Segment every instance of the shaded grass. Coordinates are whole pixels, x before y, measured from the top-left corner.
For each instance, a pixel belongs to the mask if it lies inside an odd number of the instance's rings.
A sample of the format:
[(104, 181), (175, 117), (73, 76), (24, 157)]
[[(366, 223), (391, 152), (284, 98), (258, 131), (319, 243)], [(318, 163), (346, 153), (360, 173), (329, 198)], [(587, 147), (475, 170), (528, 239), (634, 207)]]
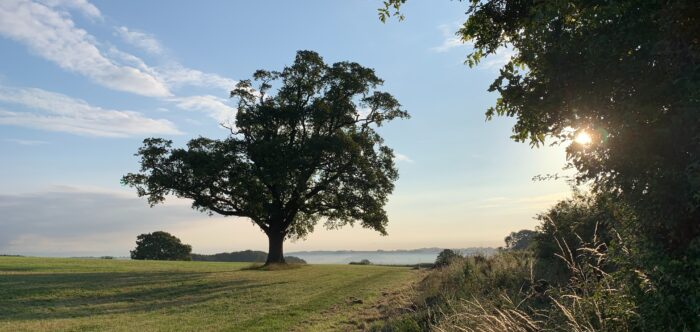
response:
[(33, 258), (0, 257), (0, 330), (14, 331), (21, 330), (282, 330), (294, 328), (301, 330), (314, 330), (314, 324), (307, 324), (323, 316), (325, 328), (347, 320), (347, 310), (330, 310), (334, 308), (352, 307), (347, 298), (361, 299), (368, 305), (380, 296), (382, 291), (410, 283), (417, 275), (408, 268), (337, 265), (310, 265), (292, 269), (266, 271), (250, 268), (248, 263), (126, 261), (110, 260)]
[(269, 264), (255, 263), (251, 265), (242, 269), (243, 270), (271, 271), (289, 270), (294, 269), (300, 268), (306, 266), (306, 264), (289, 263), (285, 263), (281, 264), (277, 263)]

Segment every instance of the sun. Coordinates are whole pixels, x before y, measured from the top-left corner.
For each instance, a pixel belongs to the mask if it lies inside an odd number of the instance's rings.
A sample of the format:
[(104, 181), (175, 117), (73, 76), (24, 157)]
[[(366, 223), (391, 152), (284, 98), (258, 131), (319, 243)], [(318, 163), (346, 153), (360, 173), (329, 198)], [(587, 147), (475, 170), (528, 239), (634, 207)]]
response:
[(590, 134), (585, 131), (580, 131), (576, 136), (574, 140), (577, 143), (581, 145), (588, 145), (592, 143), (592, 138)]

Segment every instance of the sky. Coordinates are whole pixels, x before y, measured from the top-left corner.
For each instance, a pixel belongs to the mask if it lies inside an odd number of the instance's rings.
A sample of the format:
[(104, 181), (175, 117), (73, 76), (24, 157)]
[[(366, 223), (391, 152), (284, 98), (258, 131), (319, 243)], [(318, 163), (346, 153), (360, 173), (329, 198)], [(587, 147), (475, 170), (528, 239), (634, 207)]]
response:
[(479, 246), (500, 246), (508, 232), (536, 227), (535, 215), (571, 193), (566, 181), (532, 181), (539, 174), (562, 173), (566, 160), (563, 146), (532, 147), (509, 140), (514, 119), (502, 117), (487, 122), (483, 112), (496, 101), (497, 95), (486, 91), (511, 53), (506, 49), (484, 60), (476, 69), (463, 64), (470, 48), (453, 35), (465, 18), (465, 3), (452, 1), (409, 1), (404, 7), (405, 20), (381, 23), (376, 15), (381, 1), (162, 1), (0, 0), (0, 217), (0, 253), (49, 256), (128, 256), (137, 235), (164, 229), (192, 245), (194, 253), (210, 253), (248, 249), (267, 250), (267, 237), (247, 219), (210, 216), (192, 210), (187, 200), (172, 198), (152, 208), (130, 188), (120, 185), (122, 175), (139, 170), (135, 153), (145, 137), (168, 137), (179, 147), (197, 136), (224, 138), (229, 133), (218, 124), (235, 119), (235, 105), (226, 97), (237, 81), (249, 78), (256, 69), (279, 70), (292, 62), (297, 50), (315, 50), (328, 62), (353, 61), (373, 69), (386, 82), (381, 89), (394, 95), (413, 118), (395, 121), (379, 129), (387, 144), (395, 150), (400, 177), (386, 207), (389, 217), (388, 237), (360, 227), (326, 230), (320, 225), (307, 239), (285, 244), (285, 251), (405, 249), (428, 247), (459, 248)]

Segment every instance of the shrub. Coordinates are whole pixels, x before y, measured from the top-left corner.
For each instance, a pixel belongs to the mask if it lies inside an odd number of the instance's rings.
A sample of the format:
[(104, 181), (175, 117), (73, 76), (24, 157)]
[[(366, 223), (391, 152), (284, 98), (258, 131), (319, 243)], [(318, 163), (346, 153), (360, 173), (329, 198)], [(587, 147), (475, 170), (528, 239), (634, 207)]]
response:
[(307, 262), (303, 259), (293, 256), (284, 256), (285, 262), (289, 264), (307, 264)]
[(448, 265), (454, 260), (462, 257), (461, 255), (450, 249), (443, 249), (445, 250), (441, 251), (438, 255), (434, 266), (437, 268), (446, 266)]
[(530, 249), (534, 242), (535, 237), (538, 233), (536, 231), (528, 230), (522, 230), (517, 232), (511, 232), (504, 240), (506, 245), (505, 249), (510, 250), (525, 250)]

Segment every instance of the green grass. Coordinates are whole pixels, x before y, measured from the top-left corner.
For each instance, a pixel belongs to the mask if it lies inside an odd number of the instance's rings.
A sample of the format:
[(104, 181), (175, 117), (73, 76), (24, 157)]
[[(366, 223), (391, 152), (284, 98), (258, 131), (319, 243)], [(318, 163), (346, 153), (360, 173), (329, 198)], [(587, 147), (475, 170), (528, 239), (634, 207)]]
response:
[[(419, 274), (407, 268), (375, 266), (327, 265), (309, 265), (298, 268), (274, 271), (251, 270), (248, 263), (180, 262), (5, 257), (0, 257), (0, 331), (69, 330), (73, 331), (96, 330), (140, 331), (205, 330), (241, 331), (246, 330), (348, 330), (361, 323), (353, 321), (364, 310), (380, 299), (382, 292), (403, 287), (415, 280)], [(362, 299), (362, 304), (353, 303), (352, 299)]]

